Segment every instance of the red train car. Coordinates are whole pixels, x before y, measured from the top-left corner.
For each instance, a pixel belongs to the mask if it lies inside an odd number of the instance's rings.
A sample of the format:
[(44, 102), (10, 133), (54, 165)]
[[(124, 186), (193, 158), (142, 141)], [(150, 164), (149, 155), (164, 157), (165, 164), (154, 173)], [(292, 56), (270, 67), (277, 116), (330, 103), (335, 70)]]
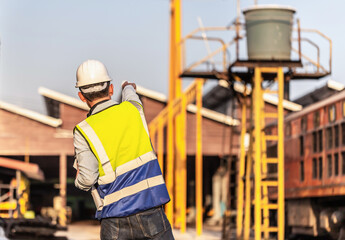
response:
[(288, 115), (285, 119), (285, 186), (286, 208), (286, 225), (289, 233), (303, 239), (301, 236), (318, 236), (325, 240), (327, 236), (333, 239), (345, 239), (345, 90), (327, 98), (306, 107), (301, 111)]

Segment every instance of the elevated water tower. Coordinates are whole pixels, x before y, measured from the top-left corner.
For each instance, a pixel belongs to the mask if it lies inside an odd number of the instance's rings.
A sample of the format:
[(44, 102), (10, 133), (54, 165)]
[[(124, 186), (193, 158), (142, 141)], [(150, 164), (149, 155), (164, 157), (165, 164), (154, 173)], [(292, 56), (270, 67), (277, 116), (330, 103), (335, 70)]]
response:
[[(255, 240), (268, 239), (272, 236), (277, 239), (283, 240), (285, 224), (284, 219), (284, 113), (283, 105), (284, 95), (288, 97), (288, 84), (291, 80), (306, 79), (319, 79), (331, 74), (332, 42), (328, 37), (316, 30), (300, 28), (299, 20), (294, 20), (295, 9), (286, 6), (270, 5), (255, 5), (243, 11), (244, 21), (237, 17), (233, 24), (225, 27), (200, 27), (184, 37), (181, 42), (183, 65), (181, 77), (203, 78), (207, 79), (226, 80), (232, 89), (237, 83), (244, 87), (244, 91), (240, 92), (233, 90), (234, 94), (238, 94), (242, 100), (242, 113), (240, 158), (238, 166), (237, 196), (230, 196), (236, 199), (237, 204), (236, 215), (236, 231), (237, 239), (249, 239), (251, 225), (253, 224)], [(218, 42), (220, 47), (203, 58), (195, 62), (187, 63), (187, 54), (186, 43), (190, 41), (199, 41)], [(303, 36), (302, 33), (314, 33), (329, 41), (329, 66), (325, 67), (321, 64), (320, 55), (320, 49), (315, 42)], [(265, 112), (263, 94), (269, 94), (277, 99), (277, 112)], [(266, 119), (274, 119), (277, 123), (277, 132), (268, 134), (264, 133)], [(312, 58), (302, 51), (302, 43), (307, 44), (317, 50)], [(211, 32), (220, 32), (232, 33), (232, 39), (224, 39), (217, 37), (213, 37)], [(276, 157), (267, 157), (267, 145), (276, 146)], [(250, 133), (250, 145), (247, 153), (245, 149), (245, 133)], [(219, 63), (214, 60), (218, 55)], [(250, 112), (250, 116), (246, 116), (246, 112)], [(254, 211), (251, 215), (252, 204)], [(246, 119), (250, 118), (249, 125)], [(254, 219), (250, 219), (253, 214)], [(308, 70), (305, 66), (309, 66)]]

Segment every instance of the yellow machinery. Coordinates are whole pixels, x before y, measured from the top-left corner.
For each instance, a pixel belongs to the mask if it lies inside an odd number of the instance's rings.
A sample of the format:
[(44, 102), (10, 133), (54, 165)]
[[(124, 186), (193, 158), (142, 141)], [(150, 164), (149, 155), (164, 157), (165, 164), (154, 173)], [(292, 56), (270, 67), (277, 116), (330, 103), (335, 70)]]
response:
[(10, 184), (0, 184), (0, 189), (4, 189), (9, 191), (1, 196), (0, 203), (0, 218), (17, 218), (21, 216), (24, 216), (28, 208), (29, 194), (29, 183), (28, 179), (24, 176), (22, 176), (21, 171), (16, 171), (16, 177), (11, 180)]
[(0, 217), (2, 221), (0, 221), (0, 227), (4, 230), (6, 237), (35, 236), (52, 236), (57, 230), (68, 230), (59, 217), (59, 224), (51, 219), (47, 216), (36, 218), (34, 212), (28, 210), (29, 208), (30, 183), (28, 178), (43, 181), (44, 177), (43, 173), (37, 164), (29, 163), (26, 162), (0, 157), (0, 168), (1, 172), (0, 181)]

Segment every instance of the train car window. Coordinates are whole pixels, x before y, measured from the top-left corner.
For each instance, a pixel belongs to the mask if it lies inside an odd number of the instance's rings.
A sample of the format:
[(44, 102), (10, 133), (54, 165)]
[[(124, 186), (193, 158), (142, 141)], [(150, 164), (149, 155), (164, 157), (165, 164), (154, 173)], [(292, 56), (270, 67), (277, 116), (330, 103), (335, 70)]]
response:
[(299, 140), (300, 144), (300, 156), (303, 156), (304, 154), (304, 140), (303, 136), (300, 136)]
[(331, 105), (330, 107), (329, 105), (328, 112), (329, 118), (329, 122), (334, 122), (336, 118), (336, 109), (335, 105)]
[(323, 164), (322, 157), (319, 157), (319, 165), (318, 163), (319, 167), (319, 179), (322, 179), (323, 173)]
[(341, 153), (342, 159), (342, 175), (345, 175), (345, 152), (343, 152)]
[(317, 160), (318, 159), (314, 158), (312, 160), (312, 177), (313, 179), (317, 179)]
[(328, 168), (327, 174), (328, 172), (328, 177), (331, 177), (332, 175), (333, 166), (332, 165), (332, 155), (327, 155), (327, 165), (328, 163), (327, 170)]
[(334, 143), (335, 147), (339, 147), (339, 125), (335, 125), (337, 126), (334, 126)]
[(337, 153), (335, 154), (334, 155), (334, 175), (337, 176), (339, 175), (339, 162), (338, 153)]
[(340, 124), (342, 125), (341, 126), (342, 130), (341, 129), (342, 133), (342, 145), (345, 145), (345, 122), (344, 122)]
[(303, 116), (305, 117), (301, 118), (301, 132), (303, 133), (307, 131), (307, 116)]
[(331, 149), (333, 146), (333, 134), (332, 129), (330, 126), (328, 129), (327, 127), (326, 133), (326, 137), (327, 149)]
[(317, 144), (318, 146), (317, 141), (318, 139), (317, 132), (313, 132), (312, 134), (312, 138), (313, 150), (314, 153), (318, 151), (318, 149)]
[(300, 161), (300, 181), (303, 182), (304, 180), (304, 161), (302, 161), (304, 160)]
[(323, 134), (322, 130), (319, 130), (318, 133), (318, 138), (319, 142), (318, 140), (319, 146), (319, 152), (322, 152), (323, 148)]
[(320, 125), (320, 113), (321, 112), (317, 111), (314, 113), (314, 119), (313, 120), (314, 124), (314, 128), (318, 128)]

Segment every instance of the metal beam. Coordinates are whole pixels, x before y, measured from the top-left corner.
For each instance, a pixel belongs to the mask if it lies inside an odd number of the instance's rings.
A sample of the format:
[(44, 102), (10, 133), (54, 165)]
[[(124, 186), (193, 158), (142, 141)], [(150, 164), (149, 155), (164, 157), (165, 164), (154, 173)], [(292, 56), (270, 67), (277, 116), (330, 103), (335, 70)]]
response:
[(202, 188), (203, 182), (202, 178), (203, 168), (202, 145), (202, 117), (201, 113), (202, 103), (202, 88), (204, 80), (202, 79), (197, 79), (196, 103), (197, 107), (196, 118), (196, 165), (195, 163), (196, 169), (196, 228), (197, 234), (199, 237), (202, 233), (202, 224), (203, 226), (202, 218), (203, 214), (202, 197)]
[(243, 99), (242, 108), (242, 113), (241, 130), (240, 161), (239, 165), (238, 182), (237, 204), (237, 208), (236, 227), (236, 234), (238, 240), (242, 237), (243, 223), (243, 213), (244, 191), (244, 184), (245, 162), (245, 146), (246, 124), (246, 110), (247, 112), (246, 103), (246, 98)]

